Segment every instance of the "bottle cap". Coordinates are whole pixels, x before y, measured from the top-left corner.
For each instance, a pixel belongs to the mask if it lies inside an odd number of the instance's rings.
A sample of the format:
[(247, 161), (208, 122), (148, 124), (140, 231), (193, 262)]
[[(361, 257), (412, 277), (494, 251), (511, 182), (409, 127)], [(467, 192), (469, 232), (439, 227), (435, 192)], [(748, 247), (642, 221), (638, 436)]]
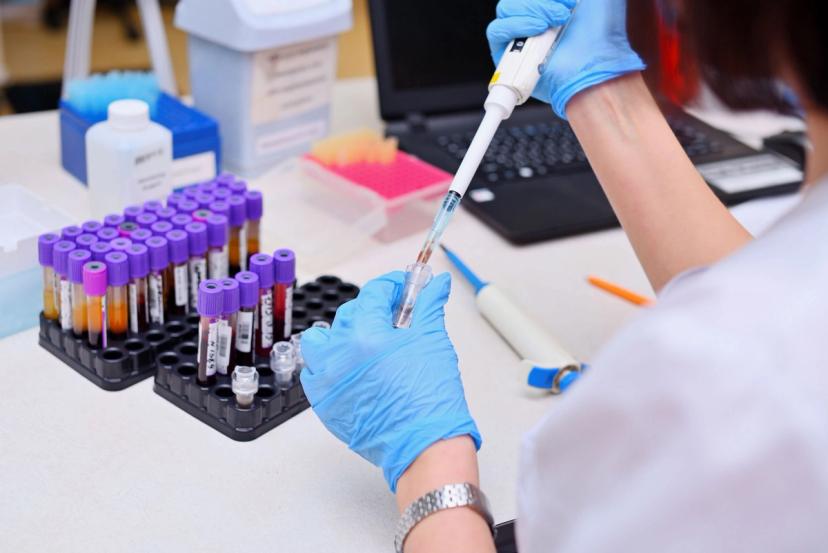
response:
[(115, 228), (109, 227), (105, 227), (96, 232), (100, 242), (101, 241), (105, 241), (107, 242), (113, 240), (119, 236), (119, 232)]
[(201, 192), (196, 184), (184, 189), (182, 193), (183, 193), (186, 199), (190, 200), (194, 199), (195, 196)]
[(227, 217), (220, 215), (212, 215), (207, 219), (208, 243), (209, 247), (222, 247), (226, 245), (228, 241), (229, 228), (228, 226)]
[(124, 210), (123, 215), (126, 221), (134, 222), (137, 216), (143, 213), (143, 207), (138, 205), (127, 206)]
[(273, 255), (274, 263), (274, 279), (277, 284), (290, 284), (294, 282), (296, 278), (295, 269), (295, 255), (293, 251), (289, 249), (283, 248), (275, 251)]
[(200, 256), (205, 254), (208, 248), (207, 235), (207, 227), (204, 223), (198, 222), (193, 222), (186, 225), (185, 229), (189, 236), (189, 250), (191, 256)]
[(218, 215), (222, 215), (229, 218), (230, 205), (226, 201), (216, 200), (209, 204), (208, 208), (211, 213)]
[(84, 233), (78, 236), (75, 240), (76, 245), (80, 248), (88, 250), (92, 245), (98, 241), (97, 235)]
[(217, 176), (214, 180), (219, 188), (223, 187), (227, 187), (231, 184), (235, 182), (235, 176), (231, 173), (227, 172), (223, 172)]
[(200, 192), (194, 197), (194, 201), (196, 201), (201, 209), (206, 209), (215, 199), (213, 195), (204, 192)]
[(197, 308), (200, 315), (206, 317), (216, 317), (222, 314), (224, 291), (220, 282), (212, 279), (208, 279), (201, 282), (199, 286), (197, 304)]
[(199, 204), (191, 199), (183, 199), (178, 203), (177, 208), (178, 212), (181, 213), (190, 214), (195, 211), (199, 209)]
[(83, 265), (83, 274), (82, 278), (85, 294), (93, 296), (102, 296), (106, 294), (108, 283), (108, 273), (106, 263), (98, 261), (91, 261)]
[(257, 220), (261, 219), (263, 212), (263, 200), (261, 192), (257, 190), (248, 190), (245, 194), (247, 217), (250, 220)]
[(118, 230), (120, 236), (125, 237), (130, 237), (132, 232), (140, 228), (135, 221), (127, 221), (119, 225)]
[(121, 223), (125, 222), (125, 217), (121, 214), (109, 214), (104, 217), (104, 225), (107, 227), (117, 228)]
[(72, 225), (63, 228), (61, 232), (61, 238), (65, 240), (70, 240), (74, 241), (77, 237), (83, 233), (82, 229), (80, 227)]
[(192, 218), (189, 214), (179, 213), (175, 215), (170, 219), (170, 221), (176, 229), (184, 229), (188, 223), (193, 222)]
[(140, 226), (146, 228), (150, 227), (154, 223), (159, 219), (154, 213), (144, 212), (136, 217), (135, 222)]
[(235, 278), (239, 283), (240, 299), (240, 306), (244, 308), (253, 308), (258, 304), (259, 290), (259, 278), (257, 274), (251, 271), (241, 271), (236, 274)]
[(103, 261), (105, 257), (109, 252), (113, 251), (112, 247), (109, 242), (98, 241), (90, 247), (90, 252), (92, 253), (92, 257), (93, 261)]
[(167, 221), (171, 219), (177, 212), (175, 208), (171, 207), (163, 207), (155, 212), (155, 215), (158, 217), (159, 221)]
[(76, 246), (74, 242), (66, 240), (61, 240), (54, 245), (53, 252), (53, 268), (60, 275), (65, 277), (68, 273), (68, 259), (69, 253), (76, 249)]
[(224, 291), (223, 308), (223, 314), (228, 315), (235, 313), (239, 310), (240, 302), (240, 289), (239, 284), (235, 279), (231, 279), (222, 279), (221, 284)]
[(144, 211), (147, 212), (156, 213), (160, 209), (164, 208), (164, 204), (158, 200), (150, 200), (143, 203)]
[(100, 222), (92, 220), (84, 222), (81, 226), (82, 230), (86, 233), (91, 234), (95, 234), (105, 226)]
[(130, 235), (130, 239), (135, 243), (143, 243), (151, 237), (153, 236), (152, 231), (146, 228), (140, 228), (133, 231)]
[(164, 220), (159, 220), (150, 227), (153, 234), (159, 236), (163, 236), (174, 228), (171, 222)]
[(226, 200), (234, 194), (228, 188), (219, 187), (211, 192), (216, 200)]
[(259, 277), (259, 288), (269, 288), (273, 286), (274, 278), (273, 259), (271, 255), (259, 253), (250, 257), (250, 270)]
[(61, 239), (57, 234), (51, 233), (40, 234), (38, 241), (38, 259), (41, 266), (53, 266), (53, 251), (54, 247)]
[(149, 272), (149, 257), (148, 248), (143, 244), (132, 244), (126, 251), (129, 261), (130, 278), (142, 278), (147, 276)]
[(192, 213), (192, 217), (194, 221), (201, 222), (206, 222), (208, 218), (212, 215), (212, 212), (207, 209), (198, 209)]
[(188, 261), (189, 257), (189, 238), (187, 232), (180, 229), (177, 229), (167, 232), (165, 236), (168, 242), (170, 262), (177, 265)]
[(126, 251), (133, 243), (131, 239), (122, 236), (117, 238), (110, 241), (110, 244), (115, 251)]
[(129, 262), (127, 254), (122, 251), (113, 251), (105, 255), (105, 260), (108, 270), (108, 284), (115, 287), (127, 285), (130, 278)]
[(69, 253), (68, 260), (68, 277), (71, 282), (81, 284), (83, 279), (83, 265), (91, 260), (91, 254), (89, 251), (81, 249), (75, 249)]
[(146, 240), (145, 244), (149, 251), (149, 259), (150, 269), (153, 271), (161, 271), (165, 269), (169, 266), (169, 247), (166, 238), (159, 236), (154, 236)]
[(149, 107), (147, 103), (141, 100), (133, 99), (125, 99), (111, 102), (108, 107), (108, 124), (116, 130), (131, 131), (140, 130), (146, 127), (149, 123)]
[(235, 195), (244, 195), (247, 189), (247, 185), (246, 181), (242, 180), (235, 180), (226, 187)]
[(187, 197), (182, 193), (176, 192), (172, 192), (167, 197), (167, 206), (169, 207), (176, 208), (177, 204), (182, 200)]
[(246, 218), (246, 199), (242, 196), (234, 196), (236, 195), (230, 197), (227, 201), (230, 207), (230, 225), (234, 227), (242, 226), (245, 222)]

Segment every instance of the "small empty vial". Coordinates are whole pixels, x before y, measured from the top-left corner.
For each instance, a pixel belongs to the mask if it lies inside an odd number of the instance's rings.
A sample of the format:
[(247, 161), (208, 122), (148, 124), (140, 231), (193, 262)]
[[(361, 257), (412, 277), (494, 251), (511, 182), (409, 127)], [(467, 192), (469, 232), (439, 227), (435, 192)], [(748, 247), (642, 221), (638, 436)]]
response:
[(149, 261), (150, 271), (148, 277), (148, 302), (150, 323), (162, 324), (166, 321), (168, 291), (169, 287), (168, 277), (169, 259), (169, 247), (166, 238), (158, 236), (153, 236), (144, 243), (149, 251)]
[(184, 199), (178, 203), (178, 212), (190, 215), (195, 211), (199, 209), (198, 203), (190, 199)]
[(192, 199), (198, 203), (200, 209), (207, 209), (210, 203), (215, 202), (215, 197), (211, 194), (200, 192)]
[(75, 242), (78, 248), (90, 250), (91, 246), (98, 241), (98, 237), (93, 234), (84, 233), (76, 237)]
[(229, 259), (230, 269), (233, 274), (242, 270), (246, 270), (248, 257), (246, 233), (246, 199), (242, 196), (231, 196), (227, 201), (229, 208), (229, 223), (230, 227), (229, 246)]
[(68, 277), (68, 262), (69, 254), (77, 248), (73, 241), (61, 240), (55, 244), (53, 251), (53, 267), (58, 279), (58, 290), (59, 294), (58, 311), (58, 316), (62, 331), (67, 332), (72, 331), (72, 306), (71, 283)]
[(119, 237), (110, 241), (110, 245), (111, 245), (114, 251), (125, 251), (133, 244), (132, 240), (128, 238), (123, 236), (119, 236)]
[(219, 333), (219, 353), (218, 372), (221, 374), (231, 374), (235, 368), (236, 362), (236, 332), (240, 299), (239, 284), (235, 279), (226, 278), (220, 281), (224, 290), (223, 306), (222, 313), (222, 327)]
[(209, 209), (199, 209), (191, 213), (194, 221), (206, 223), (208, 218), (213, 214)]
[(270, 354), (274, 341), (273, 312), (273, 258), (266, 254), (258, 254), (250, 258), (250, 270), (258, 276), (259, 282), (258, 318), (256, 322), (255, 345), (257, 355), (265, 357)]
[(245, 259), (252, 255), (259, 253), (260, 249), (260, 223), (263, 212), (263, 201), (261, 192), (253, 190), (245, 192), (247, 219), (245, 227), (246, 231), (247, 255)]
[(168, 312), (173, 315), (184, 315), (189, 312), (190, 301), (189, 274), (189, 236), (184, 230), (175, 229), (165, 234), (168, 244), (172, 276), (170, 280), (171, 290), (169, 297)]
[(133, 232), (139, 229), (141, 227), (133, 221), (127, 221), (118, 226), (118, 230), (120, 237), (130, 238)]
[(129, 302), (128, 285), (130, 280), (129, 261), (127, 254), (122, 251), (115, 251), (106, 255), (105, 260), (107, 267), (108, 279), (107, 302), (107, 318), (108, 336), (117, 339), (122, 339), (126, 337), (129, 325)]
[(198, 338), (198, 366), (197, 379), (200, 385), (209, 385), (214, 384), (218, 367), (218, 348), (219, 332), (222, 322), (221, 318), (223, 307), (224, 291), (220, 282), (213, 280), (205, 280), (200, 284), (199, 289), (197, 307), (200, 318)]
[(148, 229), (154, 223), (158, 221), (158, 217), (153, 213), (146, 212), (137, 216), (135, 220), (136, 224), (143, 228)]
[(109, 242), (105, 242), (99, 241), (91, 246), (89, 249), (92, 255), (93, 261), (103, 261), (107, 253), (113, 251), (111, 244)]
[(189, 223), (193, 222), (192, 218), (190, 215), (182, 213), (176, 213), (170, 220), (174, 228), (183, 230)]
[(144, 243), (154, 235), (151, 230), (147, 228), (140, 228), (133, 231), (130, 235), (130, 239), (135, 243)]
[(129, 258), (130, 280), (128, 287), (129, 295), (129, 330), (133, 333), (142, 333), (147, 331), (149, 326), (149, 314), (147, 278), (149, 273), (149, 255), (148, 248), (143, 244), (133, 244), (126, 250)]
[(220, 215), (212, 215), (207, 219), (208, 243), (208, 278), (219, 279), (228, 278), (229, 274), (228, 253), (228, 222), (227, 217)]
[(208, 248), (207, 235), (207, 226), (203, 223), (197, 222), (193, 222), (184, 227), (189, 237), (189, 277), (191, 309), (196, 311), (200, 284), (208, 278), (207, 273), (207, 252)]
[(134, 222), (139, 215), (144, 211), (142, 206), (132, 205), (133, 206), (128, 206), (124, 209), (123, 214), (125, 221), (130, 222)]
[(78, 226), (72, 225), (63, 228), (61, 232), (61, 238), (64, 240), (74, 241), (79, 235), (83, 234), (83, 230)]
[(108, 277), (106, 263), (98, 261), (86, 262), (83, 268), (83, 283), (87, 305), (87, 335), (89, 345), (94, 348), (107, 348), (107, 297)]
[(91, 234), (95, 234), (105, 226), (100, 222), (91, 220), (83, 223), (81, 227), (84, 233)]
[(404, 286), (396, 308), (393, 320), (393, 326), (397, 328), (408, 328), (410, 327), (416, 300), (422, 290), (428, 283), (431, 279), (432, 273), (430, 266), (422, 263), (416, 263), (406, 267), (406, 276)]
[(116, 229), (121, 224), (126, 221), (125, 217), (121, 214), (109, 214), (104, 217), (103, 222), (104, 226), (108, 228), (112, 228)]
[(236, 274), (235, 278), (239, 284), (239, 308), (236, 326), (236, 360), (238, 365), (252, 365), (255, 361), (255, 332), (259, 295), (259, 279), (257, 274), (250, 271), (243, 271)]
[(279, 341), (273, 347), (270, 356), (270, 368), (273, 370), (276, 384), (279, 388), (284, 389), (290, 388), (293, 382), (293, 375), (296, 369), (296, 357), (293, 347), (290, 342), (284, 341)]
[(100, 242), (101, 241), (109, 242), (119, 237), (120, 235), (117, 229), (112, 227), (107, 226), (99, 230), (96, 234)]
[(144, 203), (143, 206), (145, 212), (155, 213), (159, 210), (164, 208), (163, 202), (156, 200), (149, 200)]
[(274, 269), (274, 336), (276, 340), (287, 340), (292, 333), (293, 285), (296, 278), (295, 273), (295, 255), (292, 250), (284, 248), (275, 251), (273, 255)]
[(232, 378), (232, 390), (235, 395), (237, 405), (242, 408), (246, 408), (250, 407), (259, 388), (259, 375), (257, 369), (252, 366), (245, 366), (239, 365), (233, 373)]
[(159, 221), (169, 221), (173, 216), (177, 214), (176, 208), (170, 207), (163, 207), (155, 212), (155, 214), (158, 218)]
[(174, 228), (171, 222), (167, 220), (159, 220), (151, 225), (150, 229), (154, 235), (159, 236), (165, 236), (166, 233), (174, 229)]
[(69, 279), (71, 283), (72, 291), (72, 326), (73, 332), (76, 338), (81, 338), (87, 329), (87, 313), (86, 296), (83, 285), (83, 267), (87, 262), (91, 261), (91, 254), (88, 250), (75, 249), (69, 255), (68, 263)]
[(59, 316), (59, 280), (53, 267), (53, 254), (54, 246), (60, 242), (60, 238), (57, 234), (51, 233), (47, 233), (39, 236), (38, 243), (38, 260), (42, 268), (43, 282), (43, 289), (42, 293), (43, 305), (43, 314), (46, 319), (56, 321)]

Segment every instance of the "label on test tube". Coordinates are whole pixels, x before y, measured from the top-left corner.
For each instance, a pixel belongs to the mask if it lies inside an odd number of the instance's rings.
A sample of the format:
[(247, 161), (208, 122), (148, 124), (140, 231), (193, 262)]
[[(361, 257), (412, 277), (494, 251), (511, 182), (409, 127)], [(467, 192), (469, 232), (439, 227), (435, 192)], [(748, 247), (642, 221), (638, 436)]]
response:
[(179, 265), (174, 267), (175, 297), (175, 304), (179, 307), (187, 305), (188, 301), (188, 275), (187, 273), (188, 269), (186, 265)]
[(230, 355), (230, 347), (232, 335), (232, 330), (228, 322), (223, 320), (219, 323), (218, 330), (218, 338), (217, 361), (218, 372), (222, 374), (227, 374), (227, 370), (229, 365)]
[(285, 304), (284, 327), (282, 330), (282, 336), (289, 337), (292, 332), (292, 313), (293, 309), (292, 305), (293, 299), (293, 285), (291, 285), (286, 288), (285, 295)]
[[(217, 368), (217, 355), (218, 329), (220, 322), (214, 322), (209, 324), (207, 343), (206, 366), (206, 373), (207, 377), (215, 375)], [(201, 343), (201, 327), (199, 325), (199, 343)]]
[(239, 262), (241, 271), (247, 271), (247, 261), (248, 256), (247, 251), (247, 229), (246, 225), (242, 225), (239, 231)]
[(134, 333), (138, 333), (138, 293), (136, 283), (130, 283), (128, 286), (129, 308), (130, 327), (130, 331)]
[(261, 347), (266, 348), (272, 347), (273, 343), (273, 297), (272, 290), (268, 289), (261, 297), (262, 306), (260, 312), (261, 335), (262, 341)]
[(163, 284), (161, 275), (150, 274), (148, 278), (148, 288), (150, 321), (153, 323), (157, 323), (164, 324), (163, 304), (162, 300), (163, 294)]
[(211, 249), (208, 254), (209, 262), (209, 266), (208, 273), (212, 279), (221, 279), (228, 278), (228, 252), (226, 246), (220, 250)]
[(70, 284), (68, 280), (62, 279), (60, 282), (60, 318), (62, 330), (67, 331), (72, 329), (72, 309), (70, 288)]
[(250, 311), (240, 311), (237, 316), (237, 327), (236, 350), (240, 352), (249, 353), (252, 347), (252, 338), (254, 317), (254, 313)]
[(201, 282), (207, 278), (207, 266), (205, 258), (192, 258), (189, 263), (189, 277), (191, 306), (194, 310), (197, 309), (198, 288)]
[(107, 304), (107, 295), (105, 294), (101, 296), (101, 345), (105, 350), (108, 346), (108, 340), (107, 333), (108, 335), (107, 324), (108, 317)]
[(53, 274), (53, 281), (52, 288), (54, 305), (59, 309), (61, 305), (61, 287), (60, 282), (61, 282), (59, 274), (55, 271)]

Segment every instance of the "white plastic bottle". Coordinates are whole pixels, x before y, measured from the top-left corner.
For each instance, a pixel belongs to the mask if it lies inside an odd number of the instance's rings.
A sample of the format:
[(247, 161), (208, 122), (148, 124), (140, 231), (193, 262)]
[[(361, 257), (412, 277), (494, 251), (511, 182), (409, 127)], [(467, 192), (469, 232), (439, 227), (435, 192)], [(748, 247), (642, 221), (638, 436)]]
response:
[(93, 215), (101, 219), (105, 214), (119, 212), (127, 205), (142, 204), (147, 200), (164, 199), (171, 191), (169, 175), (172, 161), (172, 134), (168, 129), (150, 120), (148, 104), (142, 101), (129, 99), (112, 102), (108, 107), (108, 119), (93, 126), (87, 132), (85, 140), (89, 190)]

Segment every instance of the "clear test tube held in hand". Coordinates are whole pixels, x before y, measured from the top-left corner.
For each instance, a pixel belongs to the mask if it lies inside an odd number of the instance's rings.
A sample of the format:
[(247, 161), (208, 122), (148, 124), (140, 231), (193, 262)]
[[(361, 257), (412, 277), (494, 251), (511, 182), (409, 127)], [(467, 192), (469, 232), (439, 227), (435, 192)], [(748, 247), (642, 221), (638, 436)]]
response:
[(106, 264), (99, 261), (90, 261), (83, 266), (83, 283), (87, 305), (87, 335), (89, 345), (94, 348), (106, 348), (108, 344), (107, 335), (107, 303), (106, 299), (108, 283), (108, 273)]
[(228, 278), (229, 274), (228, 253), (228, 218), (222, 215), (212, 215), (207, 218), (208, 246), (208, 278), (215, 279), (223, 279)]
[(215, 382), (218, 365), (218, 349), (219, 331), (222, 324), (222, 318), (224, 291), (220, 282), (215, 280), (206, 280), (200, 283), (197, 307), (200, 317), (198, 337), (198, 366), (197, 379), (199, 384), (207, 386)]
[(91, 254), (88, 250), (75, 249), (69, 255), (68, 265), (69, 273), (69, 279), (71, 283), (72, 291), (72, 327), (75, 337), (81, 338), (87, 329), (87, 313), (86, 296), (83, 285), (83, 267), (87, 262), (91, 261)]
[(133, 244), (126, 250), (129, 258), (130, 282), (128, 286), (129, 296), (129, 318), (130, 322), (129, 329), (131, 333), (142, 333), (147, 331), (149, 327), (149, 311), (147, 278), (149, 274), (149, 253), (147, 247), (142, 244)]
[(208, 248), (207, 233), (207, 228), (205, 224), (200, 222), (193, 222), (186, 225), (185, 230), (188, 234), (189, 238), (189, 278), (191, 309), (196, 311), (200, 284), (207, 279), (207, 252)]
[(168, 280), (169, 256), (169, 247), (166, 239), (159, 236), (153, 236), (147, 240), (145, 244), (149, 251), (149, 262), (150, 272), (148, 276), (148, 302), (150, 323), (163, 324), (166, 319), (168, 291), (170, 286)]
[(274, 335), (276, 340), (288, 340), (292, 332), (293, 286), (296, 278), (295, 273), (295, 255), (292, 250), (283, 248), (275, 251), (273, 255), (274, 269)]
[(252, 365), (255, 361), (255, 329), (259, 298), (259, 279), (257, 274), (250, 271), (243, 271), (236, 274), (235, 278), (239, 284), (239, 308), (236, 326), (236, 360), (238, 365)]
[(172, 289), (169, 298), (168, 312), (172, 315), (184, 315), (188, 313), (190, 304), (189, 297), (190, 292), (189, 285), (189, 236), (184, 230), (174, 229), (165, 234), (168, 243), (172, 277), (170, 284)]
[(105, 260), (107, 267), (108, 279), (107, 302), (107, 314), (108, 336), (117, 339), (123, 339), (127, 335), (129, 323), (129, 306), (128, 287), (130, 279), (129, 260), (127, 254), (122, 251), (115, 251), (106, 255)]
[(245, 229), (247, 249), (246, 254), (240, 258), (243, 264), (249, 257), (260, 252), (260, 223), (263, 213), (263, 199), (260, 191), (250, 190), (245, 193), (247, 218)]
[(59, 316), (59, 278), (56, 274), (53, 267), (53, 254), (54, 246), (60, 241), (60, 237), (56, 234), (52, 233), (47, 233), (39, 236), (38, 243), (38, 260), (42, 268), (43, 280), (43, 289), (42, 293), (44, 317), (49, 320), (56, 321)]
[(246, 269), (248, 253), (245, 224), (247, 216), (246, 211), (246, 199), (242, 196), (233, 195), (226, 200), (229, 207), (229, 261), (230, 269), (233, 274)]
[(250, 258), (250, 270), (258, 276), (259, 284), (258, 318), (256, 322), (255, 345), (257, 355), (266, 357), (270, 354), (274, 341), (273, 308), (273, 291), (274, 273), (272, 256), (265, 254), (258, 254)]
[(240, 299), (240, 294), (239, 283), (234, 279), (227, 278), (220, 281), (224, 290), (223, 306), (222, 313), (222, 327), (219, 334), (219, 355), (218, 372), (221, 374), (231, 374), (235, 368), (236, 362), (236, 331)]
[(55, 244), (53, 252), (53, 267), (58, 279), (59, 296), (58, 309), (61, 328), (64, 332), (68, 332), (72, 330), (72, 306), (71, 283), (68, 277), (68, 264), (69, 254), (77, 248), (73, 241), (62, 240)]
[(396, 308), (393, 320), (393, 326), (396, 328), (406, 328), (410, 327), (416, 300), (422, 290), (430, 281), (432, 277), (431, 266), (421, 263), (416, 263), (406, 267), (406, 276), (403, 289)]

